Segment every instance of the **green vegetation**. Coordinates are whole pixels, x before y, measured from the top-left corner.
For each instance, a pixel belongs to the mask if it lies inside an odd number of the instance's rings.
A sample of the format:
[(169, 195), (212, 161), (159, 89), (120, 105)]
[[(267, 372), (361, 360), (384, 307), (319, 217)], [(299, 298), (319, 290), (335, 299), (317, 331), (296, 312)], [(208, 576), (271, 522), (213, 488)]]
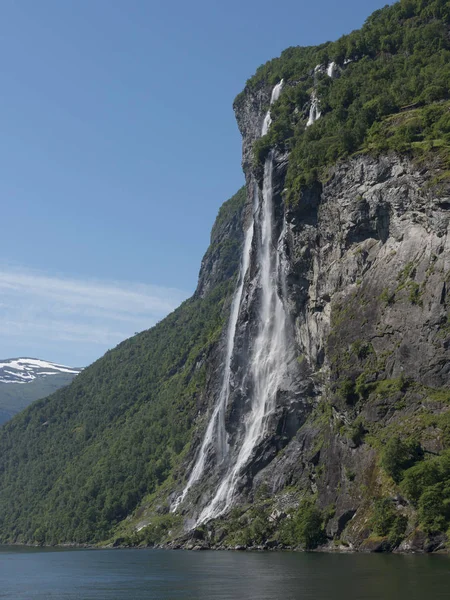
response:
[(381, 464), (384, 469), (392, 478), (398, 484), (404, 470), (410, 467), (422, 457), (423, 453), (419, 443), (414, 440), (408, 440), (404, 441), (396, 436), (389, 439), (382, 452), (381, 460)]
[[(446, 450), (441, 455), (426, 457), (417, 441), (411, 439), (404, 441), (396, 437), (389, 439), (382, 453), (381, 463), (386, 472), (400, 485), (401, 490), (417, 509), (418, 519), (418, 524), (422, 530), (429, 534), (446, 531), (450, 524), (450, 451)], [(373, 525), (374, 531), (380, 535), (387, 535), (393, 526), (399, 527), (395, 520), (399, 518), (386, 498), (375, 504)]]
[(372, 529), (375, 534), (379, 536), (387, 537), (391, 547), (395, 547), (402, 541), (407, 525), (408, 519), (403, 515), (398, 514), (391, 499), (386, 498), (380, 498), (375, 500), (374, 505), (371, 522)]
[(404, 472), (400, 488), (418, 509), (420, 527), (427, 533), (433, 533), (446, 530), (450, 524), (450, 451), (448, 450), (439, 455), (418, 463)]
[(294, 547), (300, 545), (309, 550), (314, 549), (326, 542), (326, 537), (324, 527), (324, 515), (315, 505), (312, 499), (305, 499), (300, 504), (297, 510), (291, 514), (289, 518), (285, 520), (281, 531), (281, 539), (284, 544)]
[(354, 404), (358, 399), (358, 395), (355, 391), (355, 382), (349, 378), (344, 378), (340, 383), (336, 391), (337, 391), (338, 396), (348, 404)]
[(351, 352), (357, 356), (361, 360), (366, 360), (370, 355), (374, 354), (373, 343), (360, 340), (356, 340), (352, 345)]
[[(356, 152), (386, 152), (437, 153), (442, 163), (444, 174), (450, 170), (450, 42), (448, 34), (450, 11), (448, 0), (402, 0), (372, 14), (361, 29), (343, 37), (336, 42), (314, 47), (296, 47), (287, 49), (277, 58), (260, 67), (247, 84), (248, 90), (263, 85), (272, 85), (283, 77), (288, 84), (272, 110), (273, 123), (268, 134), (256, 142), (254, 150), (256, 164), (261, 164), (271, 147), (277, 146), (291, 151), (286, 183), (288, 202), (297, 203), (302, 187), (324, 177), (328, 166)], [(312, 127), (306, 128), (307, 106), (314, 85), (320, 100), (322, 116)], [(332, 80), (324, 73), (312, 73), (317, 64), (327, 65), (332, 60), (341, 66), (350, 61), (342, 70), (339, 78)], [(237, 106), (242, 100), (241, 94), (236, 100)]]
[(361, 417), (358, 417), (352, 424), (348, 432), (349, 438), (357, 447), (361, 444), (363, 439), (366, 432), (365, 424)]
[(274, 536), (277, 530), (277, 524), (275, 520), (270, 519), (270, 501), (257, 501), (254, 505), (234, 508), (226, 518), (220, 518), (205, 525), (211, 542), (219, 545), (222, 544), (228, 547), (239, 546), (258, 546), (263, 544)]
[[(389, 291), (389, 289), (385, 288), (380, 296), (380, 301), (389, 306), (394, 304), (398, 295), (401, 291), (406, 289), (408, 293), (408, 299), (413, 304), (422, 307), (423, 303), (422, 297), (426, 283), (426, 281), (421, 285), (414, 281), (416, 270), (414, 263), (408, 263), (400, 272), (397, 277), (398, 283), (394, 291)], [(427, 273), (429, 275), (431, 271)]]
[[(238, 251), (224, 264), (218, 259), (219, 280), (204, 298), (192, 297), (156, 326), (125, 341), (80, 374), (71, 385), (34, 404), (0, 429), (0, 542), (28, 542), (47, 543), (100, 541), (110, 537), (116, 525), (133, 511), (147, 495), (153, 492), (171, 476), (187, 450), (199, 408), (206, 402), (204, 395), (206, 376), (205, 358), (219, 338), (226, 319), (239, 256)], [(219, 220), (237, 222), (245, 197), (241, 194), (219, 213)], [(237, 247), (242, 241), (242, 231), (237, 226), (228, 233)], [(155, 533), (147, 528), (146, 541), (157, 540), (161, 528)]]
[(236, 266), (240, 259), (241, 239), (237, 236), (226, 235), (228, 226), (236, 226), (246, 199), (246, 191), (244, 185), (236, 194), (221, 206), (211, 232), (211, 242), (209, 247), (204, 256), (203, 264), (213, 260), (216, 265), (215, 273), (210, 284), (214, 285), (224, 279), (232, 278), (235, 272)]
[(153, 516), (150, 523), (142, 529), (130, 537), (124, 539), (124, 545), (134, 546), (138, 545), (153, 546), (160, 544), (166, 541), (173, 529), (181, 529), (182, 519), (179, 515), (175, 515), (172, 513), (168, 513), (163, 515), (157, 515)]
[(229, 225), (232, 221), (238, 217), (245, 203), (246, 197), (246, 190), (244, 185), (236, 194), (227, 201), (221, 205), (217, 216), (211, 231), (211, 250), (214, 249), (217, 242), (217, 238), (220, 232), (223, 227)]
[(380, 296), (380, 301), (389, 306), (394, 304), (395, 302), (395, 293), (390, 293), (388, 289), (384, 288), (382, 293)]
[(75, 375), (62, 373), (47, 377), (37, 378), (25, 385), (21, 384), (0, 384), (0, 424), (8, 420), (13, 416), (37, 400), (45, 397), (53, 393), (59, 389), (70, 384)]

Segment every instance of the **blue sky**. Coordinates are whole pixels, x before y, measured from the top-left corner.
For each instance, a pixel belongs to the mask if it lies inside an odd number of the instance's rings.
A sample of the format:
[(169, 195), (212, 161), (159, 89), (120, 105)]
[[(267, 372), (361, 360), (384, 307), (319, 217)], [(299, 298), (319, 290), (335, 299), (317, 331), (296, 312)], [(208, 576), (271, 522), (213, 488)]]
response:
[(301, 0), (230, 0), (224, 2), (164, 0), (2, 0), (0, 7), (0, 45), (2, 89), (0, 96), (0, 195), (1, 217), (0, 256), (0, 357), (32, 356), (84, 367), (126, 337), (155, 323), (194, 291), (201, 258), (208, 244), (210, 230), (220, 205), (244, 183), (240, 163), (241, 142), (231, 103), (256, 68), (289, 46), (315, 44), (334, 39), (362, 25), (368, 15), (387, 2), (374, 0), (318, 0), (312, 3)]

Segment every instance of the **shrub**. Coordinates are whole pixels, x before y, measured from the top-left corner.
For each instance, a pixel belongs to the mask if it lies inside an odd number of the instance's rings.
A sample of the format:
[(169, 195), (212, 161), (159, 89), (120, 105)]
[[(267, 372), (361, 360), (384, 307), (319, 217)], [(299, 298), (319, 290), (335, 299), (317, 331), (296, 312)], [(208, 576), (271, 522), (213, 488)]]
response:
[(374, 505), (371, 522), (372, 529), (375, 534), (381, 536), (387, 536), (390, 546), (395, 547), (402, 541), (407, 525), (407, 518), (403, 515), (397, 513), (391, 499), (385, 498), (380, 498), (375, 500)]
[(421, 292), (420, 285), (415, 282), (410, 282), (408, 286), (409, 290), (409, 299), (412, 304), (421, 306), (423, 302), (421, 298)]
[(394, 304), (395, 300), (395, 293), (393, 293), (389, 292), (388, 288), (384, 288), (380, 296), (380, 301), (387, 305), (391, 305)]
[(445, 483), (439, 483), (429, 487), (421, 496), (418, 503), (419, 520), (423, 530), (427, 533), (432, 533), (445, 530), (450, 519), (450, 488), (449, 481)]
[(141, 532), (142, 541), (151, 546), (161, 543), (167, 538), (170, 530), (180, 525), (181, 521), (180, 517), (171, 513), (153, 517), (151, 522)]
[(337, 388), (337, 392), (338, 396), (348, 404), (353, 404), (358, 400), (358, 396), (355, 392), (355, 382), (348, 378), (342, 380)]
[(352, 425), (349, 432), (349, 436), (351, 440), (356, 446), (360, 445), (366, 432), (363, 421), (360, 419), (356, 419)]
[(382, 451), (381, 464), (384, 469), (392, 478), (398, 484), (404, 471), (410, 467), (422, 457), (422, 451), (420, 445), (416, 440), (408, 440), (404, 441), (397, 437), (390, 438)]
[(390, 499), (386, 498), (375, 499), (373, 513), (371, 521), (372, 530), (378, 535), (382, 536), (386, 536), (395, 522), (396, 514)]
[(388, 538), (391, 546), (394, 547), (398, 546), (403, 539), (407, 528), (408, 520), (406, 516), (402, 515), (397, 515), (392, 526), (389, 531)]
[(312, 500), (303, 500), (297, 511), (292, 515), (290, 519), (286, 519), (281, 532), (281, 539), (285, 544), (294, 546), (300, 544), (307, 550), (314, 549), (326, 541), (326, 537), (324, 529), (324, 518), (322, 512), (316, 508)]
[(364, 360), (368, 358), (372, 354), (374, 354), (374, 350), (371, 342), (367, 342), (358, 340), (352, 344), (352, 351), (360, 360)]
[(441, 455), (422, 462), (412, 467), (405, 472), (401, 487), (403, 491), (411, 501), (417, 505), (419, 498), (426, 489), (436, 484), (450, 480), (450, 450), (447, 450)]
[(418, 509), (419, 522), (425, 533), (432, 533), (446, 530), (450, 522), (450, 451), (446, 450), (443, 454), (417, 464), (407, 470), (401, 483), (401, 490)]

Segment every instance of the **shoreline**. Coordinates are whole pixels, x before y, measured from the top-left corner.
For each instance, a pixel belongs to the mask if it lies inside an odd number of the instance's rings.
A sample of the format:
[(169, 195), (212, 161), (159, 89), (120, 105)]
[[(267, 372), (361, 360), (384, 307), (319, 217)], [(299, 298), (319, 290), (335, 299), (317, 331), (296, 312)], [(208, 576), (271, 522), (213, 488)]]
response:
[(178, 544), (171, 542), (166, 544), (148, 545), (138, 545), (134, 546), (112, 543), (105, 545), (72, 542), (52, 545), (44, 544), (18, 543), (0, 543), (0, 548), (23, 548), (49, 550), (160, 550), (192, 552), (244, 552), (267, 553), (300, 553), (354, 555), (358, 554), (411, 555), (428, 555), (445, 556), (450, 555), (450, 548), (440, 546), (431, 550), (419, 549), (401, 549), (387, 550), (380, 547), (359, 549), (343, 546), (334, 547), (330, 545), (308, 550), (298, 547), (269, 547), (264, 545), (256, 546), (237, 546), (233, 547), (219, 546), (211, 546), (196, 544)]

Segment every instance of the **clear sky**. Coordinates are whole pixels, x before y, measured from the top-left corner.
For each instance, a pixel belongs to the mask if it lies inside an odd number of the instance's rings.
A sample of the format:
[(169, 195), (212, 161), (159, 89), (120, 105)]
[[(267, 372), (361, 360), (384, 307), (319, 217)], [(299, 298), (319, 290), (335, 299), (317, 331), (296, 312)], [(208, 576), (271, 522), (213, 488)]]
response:
[(259, 65), (276, 56), (288, 46), (318, 44), (360, 27), (370, 13), (387, 3), (382, 0), (276, 0), (229, 0), (221, 2), (204, 0), (0, 0), (0, 137), (0, 197), (1, 219), (0, 254), (0, 357), (32, 356), (83, 367), (124, 338), (153, 324), (194, 291), (201, 258), (208, 244), (210, 228), (221, 204), (244, 183), (240, 163), (241, 141), (232, 110), (232, 101)]

